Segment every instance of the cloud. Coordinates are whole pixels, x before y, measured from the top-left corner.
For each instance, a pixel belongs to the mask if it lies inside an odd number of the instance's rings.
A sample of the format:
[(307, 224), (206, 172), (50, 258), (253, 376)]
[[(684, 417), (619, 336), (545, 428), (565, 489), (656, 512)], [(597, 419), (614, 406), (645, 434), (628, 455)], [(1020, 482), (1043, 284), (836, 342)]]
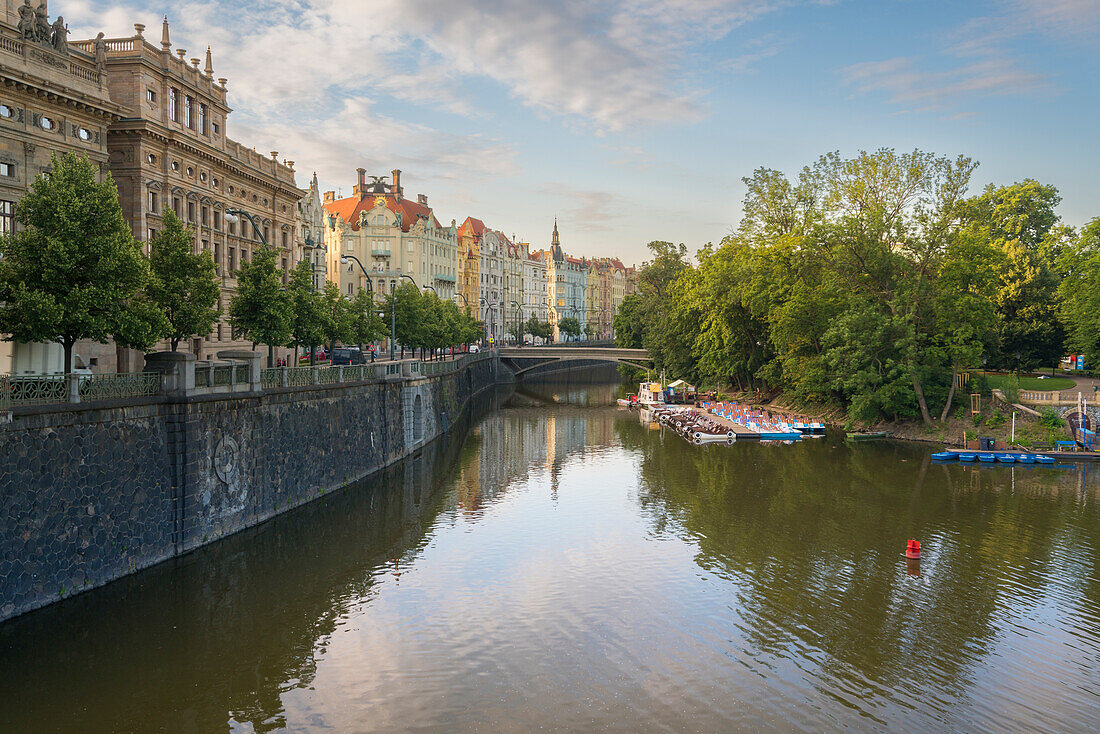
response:
[(1045, 76), (1018, 69), (1008, 60), (992, 58), (978, 61), (941, 71), (922, 70), (917, 68), (917, 59), (899, 57), (880, 61), (860, 63), (845, 67), (842, 71), (845, 82), (863, 93), (882, 92), (887, 94), (891, 103), (917, 107), (922, 110), (933, 110), (956, 104), (977, 96), (1010, 95), (1027, 93), (1045, 87)]
[(540, 187), (538, 193), (549, 198), (548, 203), (557, 207), (556, 211), (562, 224), (577, 231), (598, 232), (612, 231), (620, 228), (619, 224), (631, 209), (638, 208), (629, 206), (629, 202), (621, 195), (611, 192), (579, 188), (567, 183), (559, 182), (549, 182)]

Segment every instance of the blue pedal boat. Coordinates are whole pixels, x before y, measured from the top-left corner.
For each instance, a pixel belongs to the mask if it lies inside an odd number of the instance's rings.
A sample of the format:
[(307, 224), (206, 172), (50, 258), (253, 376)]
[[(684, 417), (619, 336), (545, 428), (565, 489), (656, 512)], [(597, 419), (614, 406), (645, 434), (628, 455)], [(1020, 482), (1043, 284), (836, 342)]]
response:
[(1015, 463), (1017, 459), (1017, 454), (1002, 453), (997, 455), (997, 461), (1004, 463)]
[(954, 452), (936, 452), (931, 455), (932, 460), (945, 461), (950, 461), (956, 459), (958, 456), (958, 454)]
[(1028, 464), (1034, 464), (1037, 458), (1033, 455), (1027, 454), (1021, 454), (1016, 457), (1017, 463)]
[(996, 460), (996, 455), (989, 453), (982, 453), (977, 455), (978, 460), (983, 463), (994, 463)]
[(1055, 458), (1043, 455), (1036, 455), (1035, 458), (1036, 463), (1047, 465), (1051, 465), (1055, 464)]
[(977, 458), (977, 453), (958, 453), (958, 457), (959, 461), (966, 462), (974, 462)]

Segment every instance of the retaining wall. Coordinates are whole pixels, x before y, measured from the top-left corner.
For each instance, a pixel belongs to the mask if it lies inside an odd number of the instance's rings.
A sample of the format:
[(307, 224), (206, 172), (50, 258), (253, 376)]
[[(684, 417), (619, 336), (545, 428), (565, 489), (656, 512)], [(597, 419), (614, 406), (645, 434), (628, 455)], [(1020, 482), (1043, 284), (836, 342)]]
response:
[(12, 412), (11, 422), (0, 425), (0, 621), (118, 578), (262, 522), (289, 509), (362, 478), (414, 452), (448, 429), (477, 394), (512, 376), (493, 357), (441, 375), (239, 393), (20, 409)]

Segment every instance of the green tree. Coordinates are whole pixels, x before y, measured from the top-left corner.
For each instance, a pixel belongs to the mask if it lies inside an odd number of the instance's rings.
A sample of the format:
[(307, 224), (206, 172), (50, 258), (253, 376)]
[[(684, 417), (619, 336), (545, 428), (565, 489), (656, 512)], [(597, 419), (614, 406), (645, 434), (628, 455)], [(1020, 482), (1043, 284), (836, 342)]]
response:
[(330, 354), (337, 344), (350, 342), (352, 338), (354, 315), (351, 302), (341, 292), (338, 284), (328, 281), (320, 298), (321, 311), (323, 315), (322, 324), (322, 335)]
[(194, 232), (181, 221), (169, 207), (162, 212), (163, 228), (150, 240), (150, 257), (152, 277), (147, 289), (150, 299), (165, 313), (167, 329), (162, 334), (169, 340), (171, 351), (177, 351), (180, 342), (194, 336), (209, 334), (220, 315), (216, 305), (219, 293), (216, 268), (209, 252), (193, 253)]
[(616, 346), (623, 348), (644, 348), (645, 324), (643, 318), (644, 306), (642, 298), (639, 294), (630, 294), (625, 297), (613, 317), (613, 324)]
[(237, 292), (230, 301), (229, 320), (235, 334), (242, 336), (252, 342), (254, 349), (257, 344), (266, 344), (268, 348), (268, 367), (274, 366), (274, 346), (286, 344), (289, 340), (293, 315), (290, 297), (283, 286), (276, 262), (276, 256), (273, 247), (265, 245), (254, 250), (251, 260), (243, 263), (237, 275)]
[(388, 316), (393, 312), (395, 316), (396, 336), (397, 340), (401, 345), (403, 359), (405, 347), (416, 349), (421, 347), (425, 339), (423, 318), (422, 297), (419, 289), (412, 283), (405, 282), (386, 295), (383, 311)]
[(1063, 277), (1059, 286), (1059, 296), (1061, 304), (1060, 316), (1068, 335), (1068, 344), (1073, 350), (1086, 353), (1093, 360), (1100, 354), (1100, 218), (1095, 218), (1084, 227), (1078, 240), (1066, 253), (1062, 261)]
[(69, 153), (51, 158), (51, 173), (35, 180), (15, 210), (15, 219), (23, 228), (13, 236), (0, 238), (0, 331), (21, 342), (57, 342), (63, 346), (65, 371), (71, 370), (73, 345), (82, 338), (104, 342), (112, 338), (122, 347), (149, 348), (166, 327), (164, 315), (143, 293), (150, 280), (150, 265), (124, 219), (115, 185), (109, 173), (99, 183), (96, 168), (85, 156)]
[(292, 272), (288, 288), (291, 310), (290, 340), (287, 345), (295, 348), (296, 354), (299, 347), (308, 347), (311, 365), (315, 364), (315, 349), (325, 337), (328, 318), (321, 296), (313, 286), (313, 266), (308, 260), (302, 259)]
[(363, 345), (374, 341), (384, 336), (387, 332), (387, 328), (383, 319), (379, 314), (379, 307), (374, 301), (373, 293), (366, 289), (359, 289), (349, 304), (350, 320), (350, 340), (362, 349)]
[(582, 330), (579, 320), (573, 317), (565, 317), (558, 323), (559, 332), (571, 337), (574, 339), (579, 336)]

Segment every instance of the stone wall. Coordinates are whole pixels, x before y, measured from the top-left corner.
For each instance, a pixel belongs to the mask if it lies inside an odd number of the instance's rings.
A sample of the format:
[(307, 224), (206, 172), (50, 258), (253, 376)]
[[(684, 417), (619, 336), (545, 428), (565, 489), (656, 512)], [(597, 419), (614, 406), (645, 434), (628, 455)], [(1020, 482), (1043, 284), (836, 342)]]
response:
[(16, 410), (10, 423), (0, 425), (0, 621), (152, 565), (264, 521), (291, 508), (360, 479), (416, 451), (448, 429), (479, 392), (492, 388), (502, 372), (496, 359), (489, 358), (443, 375), (182, 398), (159, 398), (120, 404), (89, 404)]

